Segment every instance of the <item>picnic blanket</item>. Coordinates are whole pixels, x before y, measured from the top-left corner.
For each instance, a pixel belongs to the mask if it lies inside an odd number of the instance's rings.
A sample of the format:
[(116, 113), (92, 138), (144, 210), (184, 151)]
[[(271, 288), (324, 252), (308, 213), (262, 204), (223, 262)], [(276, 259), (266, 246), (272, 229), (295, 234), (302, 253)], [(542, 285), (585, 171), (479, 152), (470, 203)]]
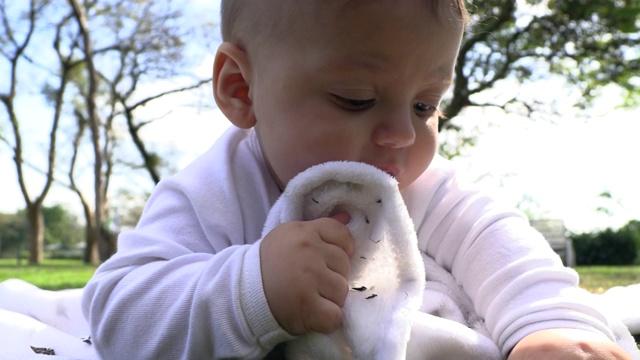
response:
[(94, 349), (91, 345), (89, 326), (82, 313), (80, 303), (83, 289), (77, 289), (54, 291), (44, 290), (22, 280), (16, 279), (9, 279), (0, 283), (0, 360), (59, 359), (80, 359), (84, 360), (99, 359)]
[[(356, 254), (353, 258), (349, 281), (350, 291), (343, 309), (343, 328), (330, 335), (308, 334), (287, 345), (286, 352), (291, 359), (346, 359), (350, 358), (385, 359), (503, 359), (500, 351), (491, 339), (481, 317), (476, 314), (469, 298), (456, 283), (451, 274), (418, 249), (413, 226), (393, 178), (381, 171), (366, 164), (347, 162), (330, 162), (310, 168), (292, 180), (271, 210), (264, 227), (264, 234), (282, 222), (294, 220), (309, 220), (346, 211), (351, 217), (348, 225), (356, 242)], [(87, 323), (81, 312), (80, 303), (82, 289), (55, 291), (42, 290), (21, 280), (11, 279), (0, 283), (0, 359), (97, 359)], [(626, 287), (614, 288), (601, 295), (594, 295), (607, 311), (618, 343), (635, 359), (640, 360), (640, 354), (630, 333), (640, 334), (640, 284)]]

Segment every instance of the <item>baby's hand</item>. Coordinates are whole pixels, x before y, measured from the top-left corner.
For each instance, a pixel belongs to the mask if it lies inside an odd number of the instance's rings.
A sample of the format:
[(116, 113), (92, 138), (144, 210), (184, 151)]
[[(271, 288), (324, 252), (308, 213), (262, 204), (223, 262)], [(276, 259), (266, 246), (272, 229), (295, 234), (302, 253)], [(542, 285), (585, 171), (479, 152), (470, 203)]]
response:
[(619, 346), (602, 335), (584, 330), (570, 329), (549, 329), (539, 331), (531, 334), (522, 339), (515, 347), (508, 358), (508, 360), (526, 360), (530, 359), (541, 360), (549, 359), (550, 360), (560, 359), (567, 360), (574, 359), (579, 360), (583, 359), (598, 360), (631, 360), (631, 357)]
[(354, 242), (350, 232), (345, 225), (349, 222), (349, 215), (342, 213), (329, 218), (323, 218), (311, 221), (284, 223), (275, 228), (262, 239), (260, 252), (262, 279), (267, 300), (272, 313), (282, 328), (292, 335), (300, 335), (310, 331), (329, 333), (340, 327), (342, 319), (341, 308), (349, 291), (347, 279), (350, 268), (350, 258), (354, 252)]

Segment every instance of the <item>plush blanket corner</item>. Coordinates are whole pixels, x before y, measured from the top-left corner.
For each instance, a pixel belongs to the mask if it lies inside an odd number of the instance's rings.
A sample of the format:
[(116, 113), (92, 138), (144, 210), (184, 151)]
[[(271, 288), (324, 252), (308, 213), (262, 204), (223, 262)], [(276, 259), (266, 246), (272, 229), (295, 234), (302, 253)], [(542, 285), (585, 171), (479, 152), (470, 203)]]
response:
[(350, 275), (348, 279), (351, 290), (343, 307), (343, 328), (329, 335), (312, 333), (293, 341), (287, 345), (287, 357), (291, 359), (342, 359), (355, 358), (378, 359), (405, 359), (413, 314), (421, 305), (425, 280), (424, 271), (413, 225), (398, 189), (396, 180), (382, 171), (367, 164), (350, 162), (329, 162), (309, 168), (290, 181), (286, 189), (270, 211), (264, 229), (263, 236), (280, 224), (291, 221), (312, 220), (345, 211), (351, 217), (348, 226), (355, 240), (355, 254), (352, 258)]

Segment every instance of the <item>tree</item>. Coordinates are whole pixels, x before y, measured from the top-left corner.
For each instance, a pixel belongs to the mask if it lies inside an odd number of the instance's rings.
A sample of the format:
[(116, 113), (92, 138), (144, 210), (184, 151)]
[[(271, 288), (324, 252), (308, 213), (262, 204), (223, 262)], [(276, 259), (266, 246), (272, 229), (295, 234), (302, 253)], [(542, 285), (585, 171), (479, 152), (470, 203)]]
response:
[[(25, 201), (29, 235), (30, 253), (29, 262), (35, 264), (41, 263), (43, 259), (44, 229), (44, 221), (42, 213), (43, 202), (47, 195), (53, 183), (56, 157), (56, 146), (57, 134), (61, 116), (63, 99), (70, 69), (64, 58), (60, 58), (61, 70), (57, 85), (53, 85), (49, 89), (50, 98), (54, 111), (50, 129), (46, 175), (45, 180), (39, 195), (32, 197), (27, 188), (23, 157), (23, 133), (20, 128), (21, 123), (16, 109), (18, 86), (18, 69), (22, 62), (31, 61), (26, 52), (33, 38), (37, 22), (44, 12), (47, 2), (30, 1), (26, 12), (22, 17), (27, 21), (23, 30), (19, 27), (14, 28), (9, 20), (6, 4), (4, 0), (0, 0), (0, 15), (2, 19), (0, 39), (0, 52), (8, 64), (8, 90), (0, 94), (0, 100), (3, 104), (13, 132), (13, 158), (18, 178), (19, 186)], [(20, 35), (20, 29), (25, 33)]]
[(184, 30), (174, 24), (183, 15), (178, 11), (162, 7), (160, 1), (133, 2), (109, 1), (81, 3), (77, 0), (69, 0), (74, 10), (74, 16), (83, 41), (80, 47), (86, 66), (86, 84), (77, 84), (85, 106), (76, 106), (75, 111), (79, 126), (75, 140), (69, 178), (72, 179), (82, 134), (88, 123), (94, 157), (94, 197), (93, 216), (89, 215), (86, 198), (72, 180), (71, 186), (81, 199), (87, 219), (89, 240), (87, 248), (86, 261), (95, 262), (92, 250), (94, 243), (98, 244), (100, 259), (105, 260), (115, 251), (115, 240), (105, 228), (109, 182), (116, 161), (114, 157), (117, 145), (116, 121), (121, 118), (125, 122), (132, 141), (142, 158), (144, 167), (155, 183), (159, 182), (159, 156), (149, 151), (140, 137), (139, 129), (152, 121), (141, 122), (137, 119), (136, 110), (148, 103), (170, 94), (198, 88), (210, 80), (196, 80), (190, 85), (157, 92), (153, 95), (140, 98), (138, 89), (141, 84), (177, 74), (176, 67), (182, 62)]
[[(46, 245), (54, 244), (58, 244), (67, 249), (83, 240), (81, 226), (74, 215), (70, 213), (60, 205), (55, 205), (50, 207), (44, 206), (42, 210), (45, 227), (44, 234), (44, 241)], [(15, 252), (20, 251), (22, 246), (21, 242), (24, 241), (24, 236), (27, 231), (25, 211), (24, 209), (12, 214), (8, 214), (0, 213), (0, 257), (5, 257), (14, 256)]]
[(635, 259), (636, 264), (640, 264), (640, 220), (632, 220), (618, 230), (620, 236), (631, 240), (635, 245), (636, 251), (637, 251)]
[[(0, 0), (1, 27), (0, 50), (7, 61), (9, 87), (0, 97), (6, 108), (14, 139), (2, 135), (0, 139), (12, 148), (21, 189), (24, 195), (32, 235), (32, 262), (41, 262), (43, 237), (42, 204), (60, 169), (55, 156), (60, 152), (68, 154), (66, 186), (79, 196), (87, 226), (87, 250), (85, 261), (94, 263), (107, 258), (115, 251), (115, 243), (105, 228), (110, 179), (115, 166), (132, 166), (131, 153), (123, 135), (122, 129), (129, 129), (131, 144), (141, 155), (143, 165), (156, 183), (160, 177), (160, 157), (147, 149), (138, 131), (153, 119), (142, 121), (138, 118), (138, 109), (169, 94), (190, 90), (205, 84), (209, 79), (179, 79), (179, 70), (184, 66), (183, 55), (184, 37), (189, 36), (189, 27), (180, 21), (182, 14), (161, 1), (71, 0), (66, 1), (31, 0), (26, 11), (23, 3), (12, 2), (13, 8)], [(54, 111), (49, 140), (48, 161), (45, 172), (36, 157), (25, 158), (23, 151), (23, 132), (20, 127), (28, 122), (28, 112), (15, 112), (21, 97), (35, 97), (33, 84), (40, 84), (43, 97)], [(37, 174), (45, 177), (44, 191), (34, 199), (29, 196), (24, 166), (35, 169)], [(93, 190), (85, 190), (77, 180), (82, 167), (90, 164), (93, 170)], [(157, 82), (158, 78), (172, 79), (173, 85), (151, 94), (139, 89), (144, 85)], [(39, 73), (28, 81), (20, 81), (20, 74), (28, 73), (25, 68), (18, 69), (18, 64)], [(60, 126), (70, 134), (70, 141), (57, 145)], [(48, 52), (45, 43), (55, 45)], [(89, 145), (91, 152), (84, 150)]]
[(126, 189), (120, 189), (111, 197), (112, 213), (119, 218), (119, 226), (122, 228), (132, 228), (136, 226), (140, 218), (147, 200), (151, 193), (146, 193), (142, 194), (134, 193)]
[[(589, 109), (595, 100), (613, 83), (623, 92), (622, 106), (637, 106), (639, 93), (640, 55), (636, 49), (640, 36), (640, 2), (636, 0), (551, 0), (547, 1), (531, 0), (479, 0), (472, 2), (470, 8), (474, 22), (465, 34), (458, 58), (451, 97), (442, 106), (447, 118), (441, 120), (440, 129), (455, 132), (460, 131), (460, 125), (450, 121), (466, 107), (495, 107), (529, 115), (554, 113), (553, 104), (519, 91), (521, 87), (553, 77), (561, 79), (567, 84), (566, 94), (561, 101), (568, 101), (578, 109)], [(496, 89), (509, 85), (509, 94), (496, 95)], [(473, 137), (467, 136), (462, 143), (473, 143)], [(448, 148), (449, 152), (455, 153), (456, 149)]]
[[(84, 57), (84, 62), (86, 65), (86, 73), (88, 81), (87, 91), (85, 97), (87, 118), (91, 132), (91, 142), (93, 146), (94, 162), (94, 222), (95, 228), (90, 228), (93, 236), (97, 239), (98, 249), (101, 254), (101, 258), (107, 258), (115, 251), (115, 247), (107, 243), (107, 239), (101, 232), (105, 217), (106, 188), (103, 170), (104, 155), (102, 145), (102, 131), (101, 120), (97, 108), (98, 84), (99, 79), (98, 74), (94, 60), (94, 53), (92, 35), (90, 31), (85, 7), (80, 4), (79, 0), (68, 0), (73, 10), (73, 14), (83, 41), (80, 47)], [(97, 242), (91, 241), (92, 245)], [(101, 250), (100, 245), (103, 245)]]
[(24, 214), (10, 214), (0, 213), (0, 258), (5, 257), (14, 256), (15, 251), (19, 251), (26, 231), (25, 217)]

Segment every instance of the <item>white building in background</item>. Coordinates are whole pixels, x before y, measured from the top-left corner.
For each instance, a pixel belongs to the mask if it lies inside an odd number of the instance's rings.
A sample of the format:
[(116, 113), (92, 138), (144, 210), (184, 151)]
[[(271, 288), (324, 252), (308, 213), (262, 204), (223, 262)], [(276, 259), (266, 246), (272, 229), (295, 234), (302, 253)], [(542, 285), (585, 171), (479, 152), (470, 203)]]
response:
[(561, 257), (564, 264), (570, 267), (574, 267), (576, 264), (575, 254), (572, 239), (567, 235), (567, 231), (562, 220), (558, 219), (539, 219), (530, 221), (531, 225), (541, 233), (550, 244), (553, 250)]

